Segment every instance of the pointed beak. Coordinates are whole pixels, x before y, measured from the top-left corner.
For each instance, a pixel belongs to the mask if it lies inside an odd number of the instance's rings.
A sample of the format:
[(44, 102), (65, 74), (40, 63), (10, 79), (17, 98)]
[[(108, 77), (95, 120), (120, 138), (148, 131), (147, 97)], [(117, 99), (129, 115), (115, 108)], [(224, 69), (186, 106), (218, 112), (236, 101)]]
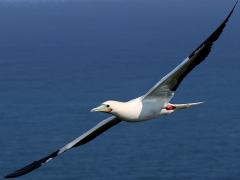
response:
[(110, 112), (113, 110), (105, 105), (101, 105), (97, 107), (92, 109), (91, 112)]

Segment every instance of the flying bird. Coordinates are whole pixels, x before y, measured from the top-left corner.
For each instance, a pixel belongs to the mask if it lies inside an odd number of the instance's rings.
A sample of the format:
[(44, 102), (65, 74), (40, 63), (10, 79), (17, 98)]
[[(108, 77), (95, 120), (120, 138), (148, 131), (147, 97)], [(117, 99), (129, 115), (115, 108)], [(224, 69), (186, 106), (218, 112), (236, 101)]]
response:
[(56, 151), (41, 159), (33, 162), (30, 164), (16, 171), (5, 176), (5, 178), (13, 178), (21, 176), (26, 174), (38, 168), (44, 164), (50, 161), (56, 157), (67, 151), (71, 149), (85, 144), (92, 140), (110, 128), (118, 124), (123, 121), (132, 122), (136, 122), (148, 120), (157, 118), (163, 115), (167, 115), (179, 110), (190, 108), (197, 105), (201, 104), (202, 102), (179, 104), (175, 104), (169, 103), (173, 97), (175, 92), (185, 77), (199, 64), (208, 56), (211, 50), (214, 43), (220, 36), (224, 29), (236, 6), (238, 1), (237, 1), (227, 17), (215, 31), (204, 41), (181, 63), (164, 77), (144, 95), (126, 102), (122, 102), (110, 100), (102, 103), (101, 105), (91, 110), (93, 112), (102, 112), (107, 113), (113, 115), (108, 118), (104, 120), (99, 123), (94, 127), (77, 138)]

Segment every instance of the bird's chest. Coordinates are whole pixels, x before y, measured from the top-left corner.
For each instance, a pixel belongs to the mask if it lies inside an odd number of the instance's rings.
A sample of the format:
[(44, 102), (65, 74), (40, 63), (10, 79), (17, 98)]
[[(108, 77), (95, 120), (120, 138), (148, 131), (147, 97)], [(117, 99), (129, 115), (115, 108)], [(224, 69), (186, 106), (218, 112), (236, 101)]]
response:
[(123, 120), (128, 121), (138, 121), (139, 118), (142, 110), (142, 104), (140, 100), (139, 99), (135, 99), (135, 100), (130, 101), (124, 104), (123, 106), (119, 107), (118, 106), (118, 111), (116, 113), (117, 116)]
[(160, 116), (161, 109), (162, 109), (164, 105), (162, 102), (157, 101), (151, 102), (153, 101), (144, 101), (142, 102), (137, 104), (133, 104), (133, 106), (129, 106), (130, 108), (126, 114), (129, 114), (126, 117), (122, 116), (126, 121), (135, 122), (141, 121), (148, 120), (156, 118)]
[(140, 113), (141, 112), (139, 108), (137, 107), (133, 107), (127, 110), (124, 110), (117, 116), (124, 120), (129, 121), (137, 121), (139, 119)]

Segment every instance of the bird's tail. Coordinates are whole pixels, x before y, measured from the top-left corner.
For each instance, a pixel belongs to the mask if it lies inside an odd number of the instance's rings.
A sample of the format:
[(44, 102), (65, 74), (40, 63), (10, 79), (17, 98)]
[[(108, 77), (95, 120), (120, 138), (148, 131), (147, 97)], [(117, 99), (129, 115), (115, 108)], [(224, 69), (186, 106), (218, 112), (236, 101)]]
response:
[(194, 106), (204, 103), (205, 102), (196, 102), (194, 103), (179, 104), (171, 104), (169, 102), (169, 106), (170, 105), (175, 109), (173, 110), (179, 110), (193, 107)]

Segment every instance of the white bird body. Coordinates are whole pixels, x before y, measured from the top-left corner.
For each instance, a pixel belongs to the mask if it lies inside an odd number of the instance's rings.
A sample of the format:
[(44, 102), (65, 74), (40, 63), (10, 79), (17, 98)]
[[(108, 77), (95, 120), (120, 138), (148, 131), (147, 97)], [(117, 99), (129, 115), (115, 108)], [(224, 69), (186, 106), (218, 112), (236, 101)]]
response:
[(92, 111), (96, 111), (108, 113), (114, 115), (100, 122), (95, 126), (80, 136), (56, 151), (43, 158), (36, 161), (12, 173), (8, 174), (5, 178), (14, 178), (28, 173), (36, 169), (63, 153), (75, 147), (77, 147), (89, 142), (99, 135), (106, 131), (110, 128), (114, 126), (123, 121), (134, 122), (144, 121), (146, 120), (158, 118), (160, 116), (170, 114), (178, 110), (189, 108), (193, 106), (201, 104), (202, 102), (182, 104), (175, 104), (169, 103), (173, 97), (175, 92), (182, 81), (189, 73), (207, 57), (211, 50), (214, 43), (220, 36), (224, 29), (236, 6), (237, 2), (236, 3), (229, 14), (217, 29), (190, 54), (184, 61), (165, 76), (154, 86), (144, 95), (135, 99), (126, 102), (112, 101), (107, 101), (101, 104), (99, 107), (92, 109)]
[[(126, 102), (112, 101), (114, 100), (112, 100), (104, 102), (103, 104), (108, 104), (112, 109), (112, 111), (108, 112), (120, 118), (121, 120), (129, 122), (136, 122), (148, 120), (153, 119), (155, 119), (163, 115), (167, 115), (172, 113), (177, 110), (188, 108), (191, 108), (192, 106), (201, 104), (202, 102), (193, 103), (181, 104), (176, 104), (166, 103), (162, 104), (157, 102), (158, 101), (152, 101), (144, 102), (143, 97), (139, 97)], [(96, 107), (91, 111), (98, 111)], [(147, 108), (147, 112), (143, 110)]]

